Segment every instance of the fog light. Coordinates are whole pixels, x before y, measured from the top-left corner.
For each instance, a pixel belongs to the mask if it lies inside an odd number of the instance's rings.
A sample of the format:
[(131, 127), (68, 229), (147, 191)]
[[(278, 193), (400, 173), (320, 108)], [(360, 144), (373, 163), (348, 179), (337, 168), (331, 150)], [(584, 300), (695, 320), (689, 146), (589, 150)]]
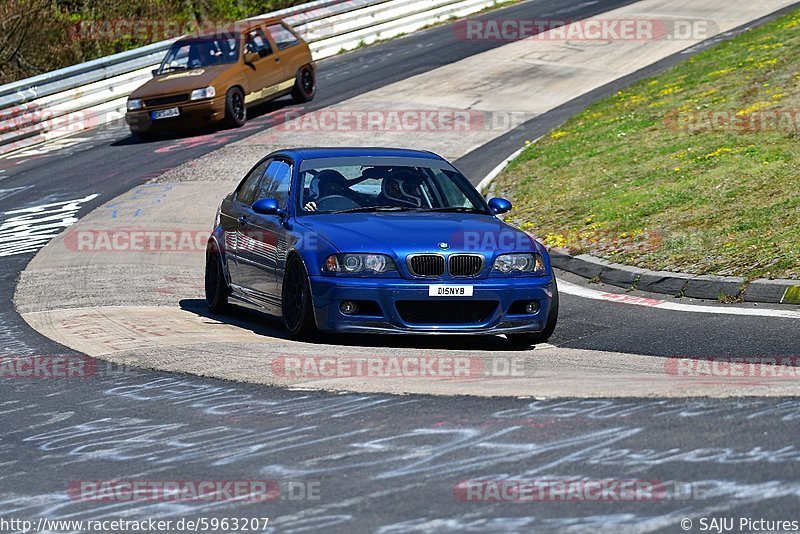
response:
[(350, 301), (345, 301), (340, 304), (340, 310), (343, 314), (347, 315), (351, 315), (357, 313), (358, 307), (354, 302)]
[(525, 309), (526, 313), (530, 314), (534, 314), (538, 312), (539, 308), (539, 304), (538, 301), (532, 301), (528, 303), (527, 302)]

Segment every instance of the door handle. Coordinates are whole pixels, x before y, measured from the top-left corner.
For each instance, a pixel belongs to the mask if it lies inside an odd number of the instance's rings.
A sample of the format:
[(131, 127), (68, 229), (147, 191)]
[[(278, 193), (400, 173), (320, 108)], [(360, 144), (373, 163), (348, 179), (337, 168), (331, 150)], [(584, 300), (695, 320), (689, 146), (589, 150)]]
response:
[(279, 57), (275, 57), (277, 58), (274, 58), (275, 63), (276, 62), (280, 62), (281, 58)]
[(247, 219), (245, 216), (241, 216), (238, 218), (238, 222), (240, 226), (246, 226), (247, 224)]

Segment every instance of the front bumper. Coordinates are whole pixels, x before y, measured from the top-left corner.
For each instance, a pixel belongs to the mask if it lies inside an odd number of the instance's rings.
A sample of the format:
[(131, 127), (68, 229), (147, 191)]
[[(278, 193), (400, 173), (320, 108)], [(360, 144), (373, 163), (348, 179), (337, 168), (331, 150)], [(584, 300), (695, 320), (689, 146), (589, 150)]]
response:
[[(545, 327), (551, 304), (554, 278), (550, 275), (541, 277), (523, 277), (493, 278), (478, 280), (423, 280), (359, 278), (316, 276), (309, 278), (317, 325), (322, 331), (361, 333), (456, 334), (483, 334), (532, 333), (542, 331)], [(399, 301), (418, 301), (422, 307), (427, 303), (445, 300), (467, 304), (471, 301), (496, 301), (497, 306), (485, 319), (475, 322), (452, 324), (422, 323), (405, 321), (396, 304)], [(428, 297), (428, 287), (432, 285), (473, 285), (473, 297)], [(345, 301), (372, 301), (378, 304), (379, 315), (345, 315), (340, 309), (340, 304)], [(513, 304), (520, 301), (538, 301), (539, 308), (536, 314), (513, 314), (508, 312)]]
[[(183, 128), (197, 127), (214, 123), (223, 119), (225, 114), (225, 94), (210, 99), (184, 102), (173, 105), (167, 105), (127, 112), (125, 119), (132, 132), (141, 133), (159, 130), (169, 130)], [(180, 111), (180, 116), (155, 120), (151, 119), (150, 112), (173, 108), (178, 107)]]

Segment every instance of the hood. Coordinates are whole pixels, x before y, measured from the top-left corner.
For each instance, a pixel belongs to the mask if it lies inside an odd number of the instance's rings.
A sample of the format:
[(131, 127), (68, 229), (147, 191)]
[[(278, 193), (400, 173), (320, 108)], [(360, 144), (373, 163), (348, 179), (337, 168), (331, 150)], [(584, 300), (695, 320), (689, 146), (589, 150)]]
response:
[(193, 90), (203, 88), (213, 84), (214, 80), (221, 74), (231, 68), (232, 64), (227, 64), (188, 70), (171, 72), (156, 76), (134, 91), (129, 97), (133, 99), (149, 98), (179, 93), (187, 93)]
[[(525, 252), (538, 250), (536, 244), (529, 235), (491, 216), (479, 214), (427, 213), (359, 213), (355, 214), (333, 214), (304, 216), (298, 219), (298, 223), (319, 234), (334, 245), (341, 252), (370, 252), (390, 254), (400, 258), (412, 253), (461, 252), (481, 253), (490, 258), (501, 252)], [(447, 248), (440, 247), (440, 243), (447, 243)]]

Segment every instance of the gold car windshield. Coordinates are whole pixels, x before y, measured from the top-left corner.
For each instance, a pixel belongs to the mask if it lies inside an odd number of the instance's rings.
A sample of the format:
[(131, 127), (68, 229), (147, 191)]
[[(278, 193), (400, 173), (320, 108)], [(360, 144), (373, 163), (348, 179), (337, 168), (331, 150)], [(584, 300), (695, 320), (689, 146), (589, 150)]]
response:
[(236, 63), (239, 56), (239, 43), (237, 39), (232, 38), (215, 38), (180, 41), (174, 44), (170, 49), (160, 67), (159, 74), (171, 71), (202, 68), (222, 64)]

